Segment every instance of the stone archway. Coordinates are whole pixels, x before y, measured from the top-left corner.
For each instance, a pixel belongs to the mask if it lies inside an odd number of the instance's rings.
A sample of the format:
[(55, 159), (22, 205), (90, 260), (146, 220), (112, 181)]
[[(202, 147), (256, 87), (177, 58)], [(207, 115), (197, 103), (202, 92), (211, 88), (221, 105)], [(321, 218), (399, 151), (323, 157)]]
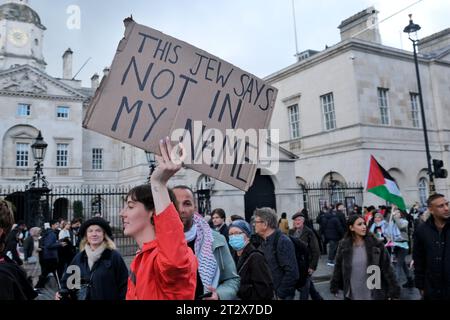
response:
[(252, 185), (246, 193), (244, 197), (245, 207), (245, 218), (249, 222), (253, 213), (256, 208), (266, 207), (270, 207), (276, 210), (275, 188), (272, 180), (269, 175), (261, 175), (260, 169), (258, 169), (253, 183)]

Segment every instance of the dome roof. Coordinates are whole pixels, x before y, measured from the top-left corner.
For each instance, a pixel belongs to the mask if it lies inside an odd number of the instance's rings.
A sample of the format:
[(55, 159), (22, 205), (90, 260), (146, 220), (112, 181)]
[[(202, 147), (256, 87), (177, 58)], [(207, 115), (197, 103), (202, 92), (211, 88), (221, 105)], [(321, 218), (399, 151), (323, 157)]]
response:
[(46, 29), (44, 25), (42, 25), (39, 15), (32, 9), (28, 6), (23, 4), (13, 3), (7, 3), (0, 6), (0, 20), (10, 20), (22, 22), (27, 23), (32, 23), (44, 31)]

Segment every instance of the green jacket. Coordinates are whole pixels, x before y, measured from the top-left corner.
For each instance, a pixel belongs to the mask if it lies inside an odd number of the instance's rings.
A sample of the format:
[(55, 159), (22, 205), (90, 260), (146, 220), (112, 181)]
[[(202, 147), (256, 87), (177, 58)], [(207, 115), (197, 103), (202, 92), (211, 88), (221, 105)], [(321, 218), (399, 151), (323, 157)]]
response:
[(237, 272), (235, 264), (224, 236), (217, 232), (212, 229), (213, 239), (213, 253), (218, 265), (220, 271), (219, 284), (217, 288), (217, 294), (221, 300), (229, 300), (236, 299), (237, 295), (240, 285), (240, 278)]

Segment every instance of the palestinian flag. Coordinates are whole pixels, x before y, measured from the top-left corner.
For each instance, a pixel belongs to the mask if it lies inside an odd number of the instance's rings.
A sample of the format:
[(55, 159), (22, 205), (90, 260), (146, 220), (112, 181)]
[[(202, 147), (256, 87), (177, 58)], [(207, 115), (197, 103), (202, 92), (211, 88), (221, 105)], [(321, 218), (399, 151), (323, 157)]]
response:
[(370, 163), (369, 173), (367, 183), (367, 191), (372, 193), (389, 202), (396, 205), (400, 210), (406, 210), (406, 207), (398, 186), (395, 181), (392, 177), (376, 160), (373, 156), (371, 156)]

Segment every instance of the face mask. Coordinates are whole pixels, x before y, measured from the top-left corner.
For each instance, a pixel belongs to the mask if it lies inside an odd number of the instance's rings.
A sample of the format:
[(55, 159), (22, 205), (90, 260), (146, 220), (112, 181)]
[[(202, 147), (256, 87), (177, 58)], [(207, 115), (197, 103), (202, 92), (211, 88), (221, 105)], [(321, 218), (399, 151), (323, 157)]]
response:
[(232, 248), (237, 251), (242, 250), (245, 246), (245, 242), (243, 233), (238, 235), (231, 235), (229, 238), (229, 243)]

